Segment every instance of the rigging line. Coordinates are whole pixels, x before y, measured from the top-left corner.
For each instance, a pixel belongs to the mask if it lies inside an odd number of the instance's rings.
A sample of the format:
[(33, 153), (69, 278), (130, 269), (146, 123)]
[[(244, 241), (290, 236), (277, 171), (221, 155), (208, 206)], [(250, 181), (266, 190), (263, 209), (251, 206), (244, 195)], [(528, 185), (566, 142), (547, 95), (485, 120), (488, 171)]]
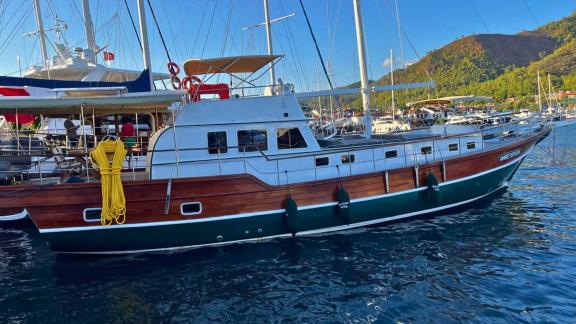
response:
[[(204, 10), (202, 14), (202, 18), (200, 22), (200, 26), (204, 26), (204, 21), (206, 16), (206, 12), (208, 7), (207, 5), (204, 6)], [(196, 34), (196, 35), (193, 46), (192, 47), (192, 53), (196, 48), (197, 42), (199, 38), (200, 33), (200, 29)]]
[(540, 24), (530, 7), (526, 1), (527, 0), (522, 0), (526, 8), (530, 14), (532, 18), (536, 24), (536, 27), (539, 28), (540, 26)]
[(331, 80), (329, 76), (320, 50), (315, 36), (312, 29), (307, 13), (303, 4), (302, 0), (299, 0), (300, 5), (304, 14), (307, 24), (309, 30), (315, 45), (316, 51), (318, 55), (325, 75), (328, 81), (331, 90), (335, 89), (334, 88)]
[(8, 47), (7, 45), (12, 41), (17, 34), (15, 31), (21, 29), (21, 28), (26, 21), (26, 17), (22, 16), (19, 21), (18, 21), (14, 27), (13, 31), (11, 32), (9, 36), (0, 46), (0, 55), (4, 53), (4, 52)]
[[(242, 17), (246, 6), (247, 2), (242, 2), (242, 7), (241, 5), (240, 10), (237, 10), (238, 14), (238, 17), (236, 25), (232, 30), (236, 31), (241, 29), (240, 26), (241, 22), (242, 22), (240, 18)], [(236, 49), (236, 50), (241, 51), (243, 51), (242, 50), (241, 46), (238, 46), (238, 44), (236, 41), (235, 37), (231, 37), (230, 40)], [(241, 37), (243, 34), (244, 33), (240, 33)]]
[(128, 5), (127, 0), (124, 0), (124, 3), (130, 19), (132, 26), (138, 41), (139, 47), (140, 45), (140, 50), (143, 51), (143, 48), (138, 31), (135, 24), (134, 20)]
[(214, 8), (211, 17), (206, 36), (205, 40), (201, 54), (201, 59), (204, 55), (204, 54), (209, 37), (211, 29), (216, 11), (217, 5), (217, 1), (214, 1)]
[[(304, 61), (298, 47), (298, 43), (294, 40), (294, 34), (290, 26), (285, 19), (282, 24), (288, 39), (288, 44), (292, 53), (292, 58), (293, 64), (296, 68), (298, 78), (301, 83), (302, 78), (306, 84), (306, 86), (310, 91), (311, 87), (311, 84), (306, 73)], [(281, 2), (277, 0), (277, 4), (280, 9), (281, 15), (285, 16), (286, 14)], [(303, 76), (303, 79), (300, 75), (300, 72)]]
[[(162, 1), (162, 10), (158, 10), (158, 15), (160, 18), (160, 20), (168, 22), (167, 27), (168, 31), (167, 33), (167, 37), (172, 39), (171, 46), (171, 50), (174, 56), (175, 61), (184, 56), (181, 47), (177, 45), (177, 40), (181, 39), (176, 35), (180, 35), (174, 32), (174, 26), (171, 22), (176, 21), (170, 17), (169, 13), (172, 12), (168, 8), (169, 3), (166, 1)], [(189, 17), (186, 13), (183, 17)], [(187, 9), (190, 10), (193, 6), (193, 5)], [(178, 42), (182, 44), (182, 41)]]
[[(7, 26), (11, 24), (12, 20), (18, 17), (17, 15), (13, 15), (9, 17), (7, 21), (5, 21), (4, 27), (6, 28)], [(22, 1), (20, 5), (17, 10), (18, 13), (26, 3), (26, 2)], [(8, 34), (8, 38), (9, 37), (16, 32), (16, 27), (14, 27), (10, 33)], [(20, 22), (19, 21), (25, 18), (23, 14), (21, 17), (20, 15), (20, 20), (14, 24), (16, 25)], [(4, 28), (1, 29), (4, 31)]]
[(220, 11), (218, 11), (218, 13), (219, 17), (223, 20), (225, 27), (223, 44), (220, 52), (220, 56), (223, 56), (227, 45), (230, 31), (231, 20), (232, 14), (234, 7), (234, 2), (233, 2), (228, 6), (229, 8), (228, 12), (225, 22)]
[(172, 62), (169, 52), (164, 39), (163, 34), (160, 28), (154, 11), (151, 4), (150, 0), (147, 0), (148, 5), (152, 14), (153, 19), (157, 28), (160, 38), (167, 56), (169, 62)]
[(332, 30), (331, 29), (332, 35), (332, 36), (329, 42), (329, 51), (328, 58), (330, 74), (336, 87), (337, 86), (334, 75), (333, 67), (331, 62), (333, 61), (333, 53), (337, 31), (338, 23), (340, 18), (341, 6), (342, 0), (339, 0), (336, 11), (336, 19), (333, 25), (334, 26)]
[(475, 6), (472, 0), (468, 0), (468, 2), (472, 8), (476, 15), (479, 20), (488, 33), (490, 33), (490, 29), (487, 26), (484, 20)]
[[(287, 39), (287, 43), (291, 54), (290, 59), (292, 60), (292, 64), (289, 64), (288, 66), (294, 75), (295, 79), (302, 85), (302, 81), (306, 82), (308, 81), (301, 76), (305, 74), (303, 70), (303, 65), (300, 58), (299, 53), (295, 47), (294, 42), (292, 38), (292, 34), (288, 27), (287, 21), (282, 21), (281, 24), (285, 35)], [(285, 15), (284, 9), (279, 0), (276, 1), (276, 2), (282, 16), (286, 16)], [(283, 68), (287, 65), (282, 65), (283, 69), (284, 77), (285, 79), (286, 70)], [(280, 41), (279, 43), (283, 51), (285, 51)]]

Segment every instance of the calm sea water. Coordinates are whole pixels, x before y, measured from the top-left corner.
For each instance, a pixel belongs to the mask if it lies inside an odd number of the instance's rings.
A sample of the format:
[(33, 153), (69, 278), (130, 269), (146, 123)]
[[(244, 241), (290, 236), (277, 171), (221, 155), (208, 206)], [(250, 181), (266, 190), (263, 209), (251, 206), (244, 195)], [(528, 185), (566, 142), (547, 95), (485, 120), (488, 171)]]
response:
[[(576, 312), (576, 125), (559, 130), (532, 153), (518, 172), (509, 189), (491, 202), (463, 212), (428, 219), (320, 236), (166, 253), (100, 258), (59, 257), (51, 252), (31, 226), (0, 226), (0, 323), (199, 322), (401, 322), (574, 322)], [(551, 147), (554, 141), (556, 162), (552, 164)]]

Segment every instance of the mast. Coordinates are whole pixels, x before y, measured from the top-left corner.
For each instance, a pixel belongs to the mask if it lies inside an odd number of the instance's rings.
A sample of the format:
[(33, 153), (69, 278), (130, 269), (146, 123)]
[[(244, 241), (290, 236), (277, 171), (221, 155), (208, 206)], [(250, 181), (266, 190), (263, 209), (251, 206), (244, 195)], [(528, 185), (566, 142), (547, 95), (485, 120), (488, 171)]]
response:
[[(273, 55), (272, 39), (271, 28), (271, 23), (269, 13), (269, 9), (268, 0), (264, 0), (265, 25), (266, 29), (267, 41), (268, 53), (269, 55)], [(276, 84), (275, 78), (275, 74), (274, 65), (272, 61), (269, 65), (269, 71), (271, 82), (272, 87)]]
[(42, 56), (43, 62), (43, 66), (47, 69), (49, 68), (48, 63), (48, 57), (45, 39), (45, 31), (43, 25), (40, 7), (39, 0), (34, 0), (34, 6), (35, 12), (36, 22), (40, 44), (40, 48)]
[[(390, 49), (390, 62), (391, 86), (394, 86), (394, 64), (393, 51), (394, 50)], [(392, 88), (391, 92), (391, 96), (392, 106), (391, 104), (392, 110), (392, 114), (393, 122), (395, 119), (395, 104), (394, 91)]]
[(538, 70), (537, 73), (537, 78), (538, 96), (538, 104), (539, 112), (542, 113), (542, 106), (541, 95), (541, 91), (540, 86), (541, 88), (540, 74)]
[(96, 46), (93, 25), (90, 12), (89, 4), (89, 0), (82, 0), (83, 13), (85, 25), (85, 30), (87, 46), (87, 52), (85, 49), (85, 56), (90, 63), (96, 64)]
[(399, 8), (398, 0), (395, 0), (395, 5), (397, 22), (397, 26), (399, 37), (400, 54), (401, 66), (402, 68), (406, 67), (404, 65), (404, 55), (402, 39), (402, 33), (400, 21)]
[(364, 138), (370, 138), (372, 133), (372, 118), (370, 108), (369, 86), (368, 81), (366, 63), (364, 39), (363, 26), (361, 12), (361, 7), (360, 0), (353, 0), (354, 8), (356, 32), (357, 44), (361, 83), (361, 90), (362, 96), (365, 128), (364, 133)]
[(144, 0), (137, 0), (139, 21), (142, 44), (144, 68), (148, 70), (149, 74), (151, 91), (155, 90), (153, 77), (152, 75), (150, 57), (149, 46), (148, 41), (147, 26), (145, 14)]

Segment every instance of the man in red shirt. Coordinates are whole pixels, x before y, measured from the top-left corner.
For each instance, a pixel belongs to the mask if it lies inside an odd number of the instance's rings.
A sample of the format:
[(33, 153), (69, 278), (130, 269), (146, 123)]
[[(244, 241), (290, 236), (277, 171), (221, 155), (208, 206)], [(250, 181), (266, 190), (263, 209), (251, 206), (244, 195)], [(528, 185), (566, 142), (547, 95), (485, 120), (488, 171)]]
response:
[(136, 136), (136, 131), (134, 126), (132, 123), (132, 118), (127, 116), (123, 118), (123, 124), (121, 128), (121, 133), (120, 131), (121, 138), (125, 143), (128, 149), (131, 149), (136, 143), (135, 134)]

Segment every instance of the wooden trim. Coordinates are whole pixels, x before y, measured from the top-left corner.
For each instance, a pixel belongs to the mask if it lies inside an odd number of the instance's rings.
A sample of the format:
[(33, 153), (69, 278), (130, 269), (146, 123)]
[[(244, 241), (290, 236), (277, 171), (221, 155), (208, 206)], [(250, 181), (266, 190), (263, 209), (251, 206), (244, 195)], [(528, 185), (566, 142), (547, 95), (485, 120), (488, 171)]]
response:
[[(270, 186), (254, 176), (246, 174), (178, 179), (172, 179), (172, 189), (168, 215), (163, 214), (164, 209), (167, 180), (130, 181), (123, 184), (127, 203), (127, 224), (163, 221), (173, 221), (198, 218), (207, 218), (219, 216), (283, 209), (287, 189), (300, 206), (304, 206), (328, 203), (336, 201), (336, 189), (340, 181), (353, 199), (399, 192), (416, 188), (416, 179), (421, 187), (426, 186), (426, 175), (432, 171), (440, 180), (444, 163), (447, 177), (440, 182), (455, 180), (476, 174), (505, 164), (511, 161), (500, 161), (499, 157), (504, 153), (520, 148), (521, 154), (526, 153), (541, 136), (535, 136), (530, 139), (504, 148), (440, 162), (434, 162), (420, 165), (418, 173), (414, 173), (414, 166), (387, 171), (387, 179), (383, 179), (382, 172), (351, 176), (290, 185), (286, 186)], [(0, 187), (0, 206), (11, 207), (26, 207), (37, 227), (42, 229), (64, 227), (90, 226), (83, 221), (82, 212), (85, 208), (100, 208), (101, 187), (99, 183), (82, 183), (80, 184), (63, 184), (47, 186), (31, 185)], [(180, 203), (194, 201), (202, 203), (203, 211), (201, 215), (183, 216), (180, 212)]]

